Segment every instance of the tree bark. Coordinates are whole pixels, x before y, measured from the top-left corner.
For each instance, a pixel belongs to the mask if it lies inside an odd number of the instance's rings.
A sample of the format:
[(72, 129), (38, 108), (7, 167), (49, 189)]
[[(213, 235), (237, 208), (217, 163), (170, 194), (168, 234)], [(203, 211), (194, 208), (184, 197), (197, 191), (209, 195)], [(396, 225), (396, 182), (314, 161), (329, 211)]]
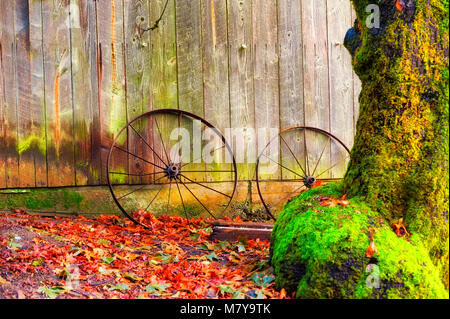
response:
[[(410, 232), (421, 237), (427, 244), (432, 260), (440, 268), (443, 280), (448, 290), (448, 267), (449, 227), (448, 223), (449, 163), (449, 109), (448, 105), (449, 89), (448, 53), (449, 49), (448, 26), (448, 0), (352, 0), (357, 16), (354, 27), (346, 34), (345, 45), (352, 55), (354, 69), (362, 82), (362, 91), (359, 98), (360, 110), (355, 140), (347, 173), (344, 179), (344, 189), (348, 197), (363, 196), (372, 208), (380, 212), (392, 223), (403, 217)], [(368, 4), (377, 4), (380, 10), (380, 28), (367, 28), (366, 20), (369, 15), (366, 11)]]

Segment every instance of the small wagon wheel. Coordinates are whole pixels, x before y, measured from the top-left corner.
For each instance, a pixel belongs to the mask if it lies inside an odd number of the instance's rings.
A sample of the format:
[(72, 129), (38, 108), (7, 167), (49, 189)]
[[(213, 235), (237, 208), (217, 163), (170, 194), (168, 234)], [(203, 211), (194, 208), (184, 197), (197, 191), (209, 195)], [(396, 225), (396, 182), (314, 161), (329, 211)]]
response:
[(108, 154), (107, 163), (107, 181), (114, 201), (125, 216), (146, 228), (152, 229), (152, 215), (182, 215), (188, 219), (201, 216), (216, 218), (222, 217), (225, 211), (229, 207), (234, 195), (237, 183), (237, 172), (235, 159), (231, 148), (219, 130), (201, 117), (185, 111), (173, 109), (159, 109), (142, 114), (125, 125), (116, 136)]
[[(315, 127), (295, 126), (283, 130), (271, 138), (258, 157), (256, 167), (256, 179), (258, 192), (262, 203), (268, 215), (274, 220), (276, 215), (282, 208), (285, 202), (299, 194), (303, 191), (321, 183), (337, 181), (343, 178), (350, 155), (350, 150), (340, 139), (324, 130)], [(276, 191), (270, 189), (270, 184), (275, 177), (280, 184)]]

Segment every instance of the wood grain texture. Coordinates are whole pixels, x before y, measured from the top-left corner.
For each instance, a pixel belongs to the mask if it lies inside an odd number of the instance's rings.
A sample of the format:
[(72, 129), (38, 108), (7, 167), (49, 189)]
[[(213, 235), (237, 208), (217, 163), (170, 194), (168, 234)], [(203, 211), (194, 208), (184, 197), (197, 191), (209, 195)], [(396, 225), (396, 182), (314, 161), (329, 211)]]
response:
[[(150, 79), (151, 95), (151, 108), (156, 109), (169, 108), (178, 109), (177, 70), (176, 22), (175, 19), (175, 0), (169, 0), (165, 13), (157, 29), (150, 32), (150, 45), (151, 67)], [(161, 141), (161, 137), (165, 138), (170, 135), (169, 124), (170, 119), (167, 117), (159, 116), (149, 124), (149, 134), (153, 134), (153, 143), (154, 149), (158, 156), (153, 154), (153, 161), (161, 167), (164, 163), (158, 159), (160, 158), (167, 162), (166, 151), (167, 144), (166, 140)], [(148, 25), (151, 26), (159, 18), (165, 4), (165, 0), (150, 1), (149, 12), (149, 18)]]
[(97, 185), (100, 181), (100, 158), (94, 155), (96, 151), (93, 146), (92, 139), (94, 133), (94, 120), (98, 121), (98, 116), (94, 119), (94, 113), (98, 111), (98, 81), (96, 65), (97, 57), (96, 45), (97, 41), (96, 32), (95, 3), (90, 1), (75, 0), (71, 0), (70, 5), (71, 47), (72, 52), (71, 59), (72, 66), (73, 96), (74, 124), (75, 162), (75, 167), (76, 185)]
[[(177, 83), (177, 57), (175, 13), (175, 0), (169, 0), (165, 13), (157, 29), (150, 32), (150, 41), (151, 71), (150, 75), (151, 83), (151, 101), (154, 109), (167, 108), (178, 108)], [(159, 17), (161, 11), (165, 3), (165, 0), (158, 0), (150, 2), (149, 17), (149, 24), (154, 23)]]
[[(230, 110), (228, 66), (229, 59), (228, 54), (227, 10), (225, 1), (219, 0), (210, 0), (201, 2), (202, 32), (202, 49), (204, 100), (204, 116), (220, 131), (224, 134), (226, 128), (230, 128)], [(207, 170), (226, 171), (231, 169), (230, 165), (225, 163), (225, 150), (221, 149), (214, 152), (214, 162), (207, 165)], [(230, 180), (230, 173), (221, 172), (207, 174), (207, 180)], [(223, 144), (217, 137), (217, 145), (216, 149)]]
[[(347, 145), (352, 145), (354, 133), (353, 112), (353, 75), (351, 61), (351, 56), (343, 44), (343, 40), (347, 31), (352, 26), (351, 11), (351, 4), (346, 0), (335, 0), (327, 2), (328, 42), (329, 80), (330, 104), (330, 132), (339, 138)], [(331, 142), (331, 165), (338, 163), (330, 172), (331, 176), (340, 178), (344, 176), (347, 165), (347, 161), (341, 161), (342, 157), (347, 155), (345, 151), (340, 145)], [(340, 21), (340, 23), (335, 23), (335, 21)]]
[[(254, 87), (255, 111), (255, 127), (258, 129), (265, 129), (264, 134), (258, 134), (257, 139), (258, 150), (262, 150), (272, 137), (269, 130), (279, 128), (279, 89), (278, 85), (279, 77), (279, 55), (278, 42), (277, 19), (277, 9), (276, 2), (269, 0), (261, 0), (252, 3), (252, 16), (253, 38), (252, 43)], [(279, 150), (275, 153), (267, 154), (273, 161), (279, 162)], [(265, 177), (271, 179), (276, 179), (280, 178), (281, 170), (278, 171)], [(270, 148), (265, 149), (270, 151)]]
[[(150, 75), (151, 71), (149, 41), (150, 34), (141, 30), (149, 25), (149, 2), (146, 0), (139, 0), (137, 1), (128, 1), (124, 3), (125, 48), (126, 80), (126, 90), (127, 112), (129, 120), (131, 120), (151, 109), (150, 100), (151, 96), (150, 81)], [(137, 133), (132, 128), (128, 133), (128, 148), (131, 152), (144, 158), (153, 159), (153, 153), (146, 144), (147, 142), (150, 146), (154, 143), (149, 139), (148, 123), (140, 120), (132, 124)], [(128, 161), (129, 167), (129, 172), (133, 174), (147, 174), (153, 171), (151, 165), (140, 160), (133, 156), (129, 155)], [(137, 176), (130, 176), (129, 183), (142, 183), (142, 178)]]
[(42, 5), (43, 11), (43, 31), (46, 36), (43, 38), (44, 56), (44, 67), (46, 82), (45, 98), (46, 104), (47, 144), (48, 186), (57, 186), (74, 185), (75, 181), (73, 125), (72, 87), (71, 68), (71, 54), (70, 37), (69, 12), (69, 0), (57, 2), (43, 1)]
[(41, 1), (28, 1), (29, 19), (29, 26), (30, 50), (29, 55), (30, 63), (31, 99), (30, 112), (32, 116), (31, 141), (24, 146), (33, 145), (34, 166), (35, 174), (35, 183), (36, 187), (43, 187), (47, 186), (47, 150), (46, 125), (45, 89), (44, 61), (43, 50), (43, 33)]
[(14, 2), (14, 33), (16, 57), (16, 89), (17, 109), (18, 133), (19, 173), (23, 172), (19, 177), (19, 187), (35, 187), (35, 181), (34, 152), (38, 152), (37, 145), (32, 141), (33, 137), (36, 133), (33, 119), (34, 115), (31, 111), (31, 94), (32, 88), (31, 84), (30, 37), (28, 0), (19, 0)]
[(179, 108), (196, 114), (196, 115), (204, 116), (203, 99), (202, 61), (201, 37), (202, 39), (201, 18), (201, 13), (200, 0), (193, 0), (191, 1), (176, 1), (176, 34), (177, 56), (178, 84), (178, 94)]
[[(276, 1), (204, 0), (182, 1), (170, 0), (157, 30), (142, 32), (141, 27), (152, 26), (161, 13), (166, 0), (109, 0), (95, 1), (73, 0), (19, 0), (0, 2), (0, 188), (106, 184), (106, 158), (114, 137), (127, 121), (151, 109), (168, 108), (183, 109), (204, 117), (223, 131), (229, 127), (241, 129), (236, 136), (226, 136), (236, 151), (239, 180), (253, 179), (258, 147), (264, 147), (268, 138), (254, 136), (254, 128), (284, 128), (294, 125), (308, 125), (322, 128), (335, 134), (351, 147), (358, 117), (361, 83), (351, 68), (349, 56), (341, 44), (346, 31), (355, 17), (348, 0), (282, 0)], [(327, 140), (314, 133), (306, 136), (294, 135), (285, 138), (299, 160), (304, 162), (306, 150), (310, 153), (309, 165), (313, 166)], [(117, 151), (112, 166), (116, 172), (136, 172), (153, 171), (153, 166)], [(126, 132), (118, 142), (157, 164), (162, 164), (134, 132)], [(154, 122), (136, 122), (136, 128), (164, 159), (164, 153)], [(192, 123), (167, 116), (158, 118), (162, 134), (167, 140), (173, 128), (180, 126), (192, 131)], [(285, 144), (280, 140), (281, 152), (275, 159), (290, 169), (297, 166)], [(326, 148), (319, 170), (333, 164), (341, 156), (333, 145)], [(280, 167), (278, 172), (265, 177), (276, 179), (290, 179), (295, 175)], [(116, 183), (137, 183), (144, 179), (117, 178)], [(203, 164), (189, 166), (193, 169), (221, 169)], [(221, 174), (208, 179), (227, 179)]]
[[(279, 71), (280, 75), (279, 83), (280, 89), (280, 127), (283, 129), (294, 126), (302, 126), (305, 124), (303, 98), (303, 64), (302, 45), (301, 0), (280, 0), (278, 3), (278, 28), (280, 52), (280, 67)], [(281, 162), (284, 166), (295, 172), (301, 173), (305, 166), (304, 147), (304, 138), (300, 131), (292, 131), (291, 133), (285, 134), (280, 142)], [(282, 169), (282, 178), (287, 179), (300, 178), (288, 170)], [(303, 167), (300, 168), (297, 162)], [(288, 147), (285, 143), (289, 144), (289, 149)]]
[(15, 70), (16, 64), (16, 53), (14, 35), (14, 6), (6, 1), (0, 1), (0, 13), (3, 22), (2, 27), (2, 31), (0, 40), (1, 48), (0, 56), (1, 70), (0, 74), (3, 86), (4, 95), (3, 100), (4, 122), (4, 148), (3, 152), (5, 157), (6, 175), (6, 186), (9, 188), (19, 187), (19, 158), (17, 150), (18, 138), (17, 106), (16, 85), (16, 74)]
[[(314, 1), (302, 1), (302, 23), (303, 45), (304, 75), (304, 89), (305, 123), (306, 125), (320, 128), (329, 131), (330, 126), (329, 107), (330, 106), (329, 99), (328, 41), (327, 30), (327, 0), (316, 0)], [(306, 143), (305, 150), (308, 154), (307, 158), (306, 169), (311, 173), (320, 157), (321, 151), (328, 140), (317, 133), (305, 133)], [(329, 167), (330, 151), (328, 146), (323, 155), (317, 169), (320, 171)]]
[(207, 1), (202, 1), (201, 13), (202, 21), (202, 49), (204, 100), (205, 117), (219, 129), (223, 132), (230, 125), (229, 98), (228, 61), (228, 55), (227, 14), (226, 2), (219, 0), (211, 0)]
[[(5, 140), (5, 97), (3, 78), (3, 76), (0, 76), (0, 151), (1, 149), (0, 156), (0, 189), (6, 188), (6, 153), (4, 150), (6, 149)], [(0, 14), (0, 72), (4, 71), (3, 70), (1, 62), (2, 54), (2, 43), (1, 41), (3, 32), (4, 24), (3, 19), (3, 15)]]
[[(191, 1), (175, 1), (176, 23), (177, 72), (178, 86), (178, 105), (179, 109), (191, 112), (197, 115), (204, 117), (204, 103), (202, 41), (201, 0), (193, 0)], [(190, 170), (206, 170), (204, 163), (190, 164), (186, 168)], [(191, 173), (188, 177), (194, 180), (203, 180), (206, 178), (204, 173)], [(190, 122), (185, 122), (183, 126), (191, 131)], [(204, 147), (205, 140), (202, 144)]]
[[(101, 156), (102, 168), (101, 179), (102, 183), (106, 183), (106, 165), (108, 152), (116, 135), (127, 122), (125, 65), (124, 56), (124, 25), (122, 0), (113, 0), (109, 1), (97, 1), (97, 29), (99, 53), (99, 101), (101, 136)], [(126, 153), (122, 152), (115, 152), (112, 158), (111, 167), (114, 171), (123, 172), (128, 172), (128, 157)], [(114, 183), (128, 183), (127, 175), (119, 175), (113, 179)], [(127, 135), (125, 131), (117, 142), (119, 146), (127, 146)]]
[[(228, 36), (229, 58), (229, 96), (231, 128), (236, 129), (242, 129), (238, 136), (228, 136), (229, 143), (233, 143), (233, 149), (238, 162), (238, 177), (245, 180), (254, 178), (254, 175), (257, 152), (256, 135), (254, 134), (255, 122), (255, 110), (253, 88), (253, 58), (252, 54), (253, 50), (252, 45), (252, 10), (251, 1), (227, 0), (228, 10)], [(240, 149), (244, 151), (239, 152)]]

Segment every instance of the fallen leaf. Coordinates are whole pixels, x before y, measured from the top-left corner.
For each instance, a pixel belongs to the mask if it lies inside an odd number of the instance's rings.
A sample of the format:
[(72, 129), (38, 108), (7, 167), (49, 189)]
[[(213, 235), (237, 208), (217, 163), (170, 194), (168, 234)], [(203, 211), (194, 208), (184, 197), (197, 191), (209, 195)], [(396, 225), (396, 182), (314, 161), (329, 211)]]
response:
[(0, 275), (0, 284), (10, 284), (10, 282), (9, 282), (2, 277)]
[(372, 257), (375, 252), (378, 256), (378, 250), (373, 240), (372, 240), (369, 245), (366, 251), (365, 257), (369, 258), (373, 258)]
[(319, 200), (321, 206), (334, 207), (338, 205), (345, 207), (349, 205), (350, 204), (348, 200), (346, 199), (346, 195), (343, 195), (342, 198), (338, 199), (339, 198), (320, 197)]
[(124, 278), (134, 283), (137, 282), (141, 281), (143, 279), (130, 272), (126, 272), (125, 274), (124, 272), (123, 278)]
[(322, 186), (324, 182), (322, 181), (324, 180), (316, 180), (312, 186), (311, 188), (313, 188), (317, 187)]
[(120, 291), (125, 291), (129, 289), (129, 285), (120, 283), (119, 284), (112, 286), (108, 289), (111, 291), (117, 290)]
[(392, 226), (392, 228), (395, 233), (398, 237), (402, 237), (409, 234), (406, 229), (405, 225), (403, 223), (403, 218), (400, 218), (396, 224), (395, 222)]
[(397, 0), (396, 3), (396, 9), (401, 12), (405, 7), (404, 1), (402, 0)]

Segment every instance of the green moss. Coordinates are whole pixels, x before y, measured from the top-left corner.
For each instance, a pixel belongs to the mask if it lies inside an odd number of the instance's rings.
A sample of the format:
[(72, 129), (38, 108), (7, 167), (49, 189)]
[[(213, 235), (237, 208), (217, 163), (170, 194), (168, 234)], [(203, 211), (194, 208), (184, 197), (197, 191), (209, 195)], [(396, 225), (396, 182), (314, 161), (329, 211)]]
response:
[[(31, 134), (26, 138), (24, 140), (20, 140), (17, 145), (17, 151), (19, 155), (30, 149), (38, 149), (41, 154), (45, 155), (47, 151), (46, 138), (45, 126), (44, 126), (39, 130), (41, 130), (40, 134)], [(32, 128), (31, 131), (35, 131)]]
[[(420, 237), (413, 235), (409, 241), (396, 236), (384, 219), (377, 213), (373, 211), (359, 198), (352, 198), (349, 206), (322, 207), (318, 198), (325, 196), (332, 197), (342, 197), (341, 184), (330, 184), (325, 186), (309, 190), (285, 205), (277, 220), (272, 235), (271, 260), (276, 276), (277, 288), (285, 288), (290, 291), (296, 291), (297, 298), (448, 298), (448, 293), (441, 281), (438, 269), (434, 266)], [(368, 288), (365, 281), (372, 273), (365, 272), (368, 264), (374, 264), (379, 268), (380, 288)], [(380, 254), (369, 258), (364, 257), (370, 242), (368, 234), (369, 226), (377, 229), (373, 238)]]
[(31, 210), (36, 210), (49, 209), (56, 210), (65, 208), (66, 209), (73, 209), (78, 210), (83, 200), (82, 195), (75, 191), (60, 189), (30, 189), (23, 193), (16, 193), (0, 194), (0, 208), (23, 208)]
[(83, 198), (78, 192), (63, 190), (64, 203), (64, 207), (67, 208), (75, 206), (75, 207), (79, 207), (83, 199)]
[(360, 98), (360, 111), (354, 145), (351, 154), (350, 164), (344, 180), (345, 191), (349, 197), (362, 196), (370, 207), (384, 216), (390, 224), (403, 217), (411, 232), (421, 237), (435, 265), (440, 269), (442, 279), (448, 289), (449, 226), (448, 219), (449, 172), (448, 167), (448, 123), (449, 119), (448, 108), (449, 89), (448, 82), (449, 47), (448, 34), (448, 0), (417, 0), (415, 14), (409, 17), (406, 9), (399, 13), (392, 4), (382, 4), (381, 29), (376, 33), (364, 26), (366, 16), (365, 7), (371, 1), (353, 0), (359, 23), (362, 44), (353, 55), (353, 67), (363, 83)]

